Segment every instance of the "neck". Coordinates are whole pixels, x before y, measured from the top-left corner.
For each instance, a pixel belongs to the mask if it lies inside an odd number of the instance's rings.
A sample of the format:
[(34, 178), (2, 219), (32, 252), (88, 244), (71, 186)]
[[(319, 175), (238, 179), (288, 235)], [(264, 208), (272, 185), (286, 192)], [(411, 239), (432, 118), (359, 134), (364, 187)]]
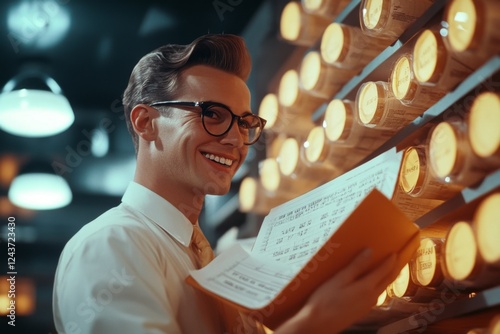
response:
[(197, 223), (204, 201), (205, 195), (193, 188), (191, 191), (182, 191), (183, 187), (175, 184), (165, 184), (165, 182), (156, 182), (149, 177), (141, 177), (140, 172), (135, 174), (134, 181), (140, 184), (154, 192), (166, 200), (180, 211), (193, 225)]

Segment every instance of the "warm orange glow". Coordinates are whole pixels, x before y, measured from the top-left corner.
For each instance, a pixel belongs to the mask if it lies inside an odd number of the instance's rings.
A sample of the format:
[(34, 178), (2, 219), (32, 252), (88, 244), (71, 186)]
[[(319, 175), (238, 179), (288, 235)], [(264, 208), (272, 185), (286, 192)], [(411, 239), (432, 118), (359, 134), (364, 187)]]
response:
[(477, 21), (477, 15), (474, 1), (470, 0), (453, 0), (448, 5), (446, 21), (449, 25), (449, 40), (452, 48), (458, 51), (464, 51), (468, 49), (472, 42), (476, 31)]
[(12, 155), (5, 155), (0, 157), (0, 171), (1, 169), (0, 178), (0, 186), (8, 188), (10, 184), (14, 178), (18, 173), (19, 167), (19, 163), (17, 159)]
[(32, 314), (35, 311), (36, 299), (35, 283), (32, 279), (28, 278), (15, 277), (15, 284), (11, 285), (9, 281), (10, 276), (0, 276), (0, 315), (5, 315), (9, 312), (8, 308), (11, 304), (11, 301), (14, 301), (16, 316), (24, 316)]
[(299, 163), (299, 156), (300, 150), (299, 145), (296, 139), (292, 138), (289, 138), (284, 141), (277, 159), (279, 166), (280, 170), (283, 175), (290, 176), (294, 173)]
[(490, 195), (482, 201), (476, 211), (473, 219), (473, 223), (478, 242), (479, 251), (482, 257), (487, 262), (491, 264), (500, 265), (500, 247), (499, 243), (500, 229), (500, 192), (498, 192)]
[(272, 128), (275, 124), (278, 118), (279, 110), (279, 105), (277, 96), (272, 93), (268, 93), (262, 100), (258, 112), (259, 116), (267, 120), (266, 128)]
[(322, 126), (317, 126), (311, 130), (307, 139), (305, 147), (305, 152), (306, 158), (309, 162), (313, 163), (321, 161), (323, 157), (323, 153), (325, 148), (325, 135), (324, 130)]
[(477, 155), (484, 158), (490, 157), (496, 154), (500, 156), (500, 94), (495, 92), (485, 92), (475, 98), (469, 114), (469, 137), (472, 148)]

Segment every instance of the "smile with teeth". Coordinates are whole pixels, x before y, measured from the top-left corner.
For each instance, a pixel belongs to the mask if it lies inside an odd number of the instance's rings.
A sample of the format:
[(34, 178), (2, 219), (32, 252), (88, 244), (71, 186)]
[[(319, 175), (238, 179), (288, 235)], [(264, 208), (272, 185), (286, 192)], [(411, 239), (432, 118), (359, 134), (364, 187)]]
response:
[(213, 154), (205, 153), (204, 156), (208, 159), (219, 163), (220, 164), (227, 166), (231, 166), (233, 162), (233, 160), (226, 158), (217, 156)]

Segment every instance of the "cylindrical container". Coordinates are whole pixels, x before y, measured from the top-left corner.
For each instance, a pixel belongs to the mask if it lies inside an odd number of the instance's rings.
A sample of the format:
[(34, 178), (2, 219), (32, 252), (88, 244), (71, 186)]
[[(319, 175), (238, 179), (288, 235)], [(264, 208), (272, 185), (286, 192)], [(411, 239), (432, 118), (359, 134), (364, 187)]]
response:
[(473, 229), (470, 223), (466, 221), (458, 221), (449, 230), (445, 240), (443, 261), (444, 263), (444, 270), (445, 277), (451, 280), (457, 281), (458, 285), (466, 289), (481, 289), (497, 285), (500, 280), (500, 269), (492, 266), (488, 266), (481, 257), (478, 251), (477, 244)]
[(353, 166), (361, 160), (363, 156), (354, 150), (347, 147), (337, 146), (332, 143), (327, 141), (324, 129), (322, 126), (317, 126), (311, 130), (303, 147), (304, 152), (303, 155), (309, 165), (320, 165), (332, 169), (332, 172), (336, 171), (336, 175), (331, 174), (333, 177), (338, 175)]
[(321, 183), (329, 181), (338, 175), (338, 171), (329, 166), (319, 164), (313, 165), (307, 165), (301, 157), (301, 152), (299, 142), (294, 138), (288, 138), (283, 144), (277, 159), (280, 171), (284, 176), (293, 178), (314, 180)]
[(322, 59), (327, 63), (342, 68), (357, 70), (361, 69), (379, 54), (389, 43), (385, 40), (367, 36), (362, 32), (360, 28), (334, 22), (327, 27), (322, 36), (320, 49)]
[(473, 72), (473, 68), (457, 59), (447, 49), (442, 37), (438, 31), (425, 29), (418, 37), (415, 43), (413, 51), (413, 71), (417, 80), (422, 85), (428, 85), (440, 90), (452, 90), (470, 74)]
[(416, 78), (413, 71), (413, 58), (411, 54), (402, 54), (396, 61), (392, 69), (389, 81), (391, 89), (396, 98), (400, 100), (403, 104), (420, 107), (426, 109), (433, 105), (449, 92), (446, 90), (441, 90), (431, 86), (421, 85)]
[(322, 16), (328, 18), (331, 22), (338, 14), (344, 10), (347, 5), (352, 1), (350, 0), (302, 0), (302, 5), (305, 11), (306, 12), (311, 14), (316, 15)]
[(312, 46), (321, 36), (324, 30), (330, 22), (328, 18), (317, 15), (313, 15), (305, 12), (300, 2), (296, 1), (290, 1), (284, 8), (281, 14), (280, 23), (280, 33), (283, 39), (293, 44), (308, 46)]
[(309, 132), (314, 126), (310, 116), (310, 115), (287, 112), (286, 109), (280, 110), (278, 98), (275, 94), (269, 93), (263, 98), (259, 107), (258, 115), (267, 120), (265, 129), (279, 133), (284, 133), (290, 136), (296, 136), (306, 138)]
[(387, 292), (387, 289), (385, 289), (379, 296), (375, 305), (374, 308), (379, 309), (388, 309), (390, 308), (391, 300), (393, 300), (389, 296)]
[(472, 223), (476, 239), (478, 243), (478, 249), (481, 256), (488, 265), (495, 266), (500, 268), (500, 192), (496, 192), (489, 195), (484, 199), (481, 202), (474, 214)]
[(362, 84), (357, 92), (356, 101), (356, 108), (359, 119), (364, 126), (372, 128), (393, 130), (397, 130), (409, 124), (422, 114), (424, 109), (411, 106), (405, 106), (398, 100), (390, 90), (387, 82), (378, 81), (374, 82), (369, 81)]
[(308, 115), (313, 114), (327, 99), (323, 97), (316, 96), (305, 90), (300, 88), (299, 75), (296, 70), (292, 69), (285, 72), (281, 78), (278, 90), (278, 100), (280, 105), (284, 108), (285, 112), (289, 112)]
[(267, 191), (276, 196), (288, 199), (290, 199), (300, 195), (312, 189), (319, 184), (315, 180), (286, 177), (281, 174), (278, 162), (272, 158), (268, 158), (261, 161), (259, 168), (260, 179), (263, 186)]
[(431, 300), (439, 296), (439, 292), (431, 289), (425, 289), (420, 287), (414, 283), (411, 278), (410, 269), (409, 264), (406, 264), (400, 272), (397, 278), (388, 286), (387, 291), (388, 295), (392, 298), (397, 298), (402, 299), (407, 301), (418, 302), (426, 302)]
[(441, 122), (431, 130), (428, 145), (428, 159), (431, 171), (434, 176), (448, 183), (455, 183), (466, 187), (471, 186), (483, 179), (492, 170), (491, 166), (484, 164), (480, 158), (474, 155), (467, 139), (467, 126), (465, 122)]
[(393, 136), (394, 131), (374, 129), (361, 125), (359, 120), (355, 111), (355, 105), (353, 101), (346, 100), (334, 99), (327, 106), (322, 124), (325, 130), (325, 134), (328, 141), (332, 142), (339, 146), (347, 147), (360, 153), (366, 155), (372, 152)]
[(440, 179), (435, 178), (429, 169), (426, 148), (423, 144), (418, 146), (410, 146), (404, 150), (401, 168), (399, 176), (399, 185), (403, 192), (413, 197), (442, 200), (446, 200), (451, 198), (460, 192), (463, 188), (463, 186), (447, 183)]
[(500, 167), (500, 93), (496, 92), (484, 92), (475, 98), (468, 115), (468, 138), (473, 152), (482, 159), (485, 163), (489, 164), (493, 167)]
[(383, 37), (394, 41), (428, 9), (433, 4), (434, 0), (421, 0), (417, 1), (399, 0), (362, 0), (360, 7), (360, 24), (365, 34), (378, 37)]
[(490, 334), (500, 334), (500, 314), (499, 314), (495, 316), (491, 320), (488, 327), (489, 333)]
[(270, 209), (287, 201), (287, 198), (269, 194), (257, 178), (247, 176), (242, 181), (239, 190), (239, 207), (242, 212), (251, 212), (263, 215), (269, 214)]
[(322, 61), (320, 53), (317, 51), (309, 51), (304, 57), (301, 63), (299, 79), (301, 87), (311, 94), (327, 100), (331, 99), (335, 93), (339, 91), (341, 87), (355, 75), (357, 71), (349, 70), (336, 67), (328, 64)]
[(416, 253), (409, 264), (412, 281), (419, 286), (429, 288), (436, 288), (440, 286), (444, 279), (441, 267), (441, 254), (443, 243), (443, 239), (431, 238), (422, 238), (420, 241), (420, 245)]
[(448, 33), (447, 38), (452, 49), (460, 59), (466, 61), (468, 65), (476, 68), (484, 63), (486, 60), (500, 52), (500, 2), (497, 0), (452, 0), (448, 2), (445, 12), (444, 19), (448, 25)]

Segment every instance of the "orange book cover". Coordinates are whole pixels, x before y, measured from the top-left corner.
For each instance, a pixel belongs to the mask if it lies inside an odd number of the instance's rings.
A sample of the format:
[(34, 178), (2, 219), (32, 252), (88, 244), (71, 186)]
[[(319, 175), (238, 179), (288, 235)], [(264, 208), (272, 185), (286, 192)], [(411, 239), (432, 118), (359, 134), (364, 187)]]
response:
[[(195, 279), (193, 274), (187, 278), (187, 282), (197, 288), (211, 296), (234, 306), (242, 311), (250, 314), (269, 328), (274, 329), (299, 310), (313, 291), (320, 285), (346, 266), (351, 259), (365, 248), (370, 248), (374, 251), (371, 260), (371, 268), (375, 267), (392, 253), (398, 253), (397, 268), (398, 272), (409, 261), (419, 244), (419, 228), (387, 198), (377, 189), (373, 189), (359, 204), (298, 272), (272, 295), (268, 303), (257, 307), (252, 307), (243, 303), (239, 303), (237, 295), (230, 298), (222, 297), (216, 288), (206, 286)], [(225, 258), (218, 261), (214, 261), (200, 271), (208, 270), (215, 274), (219, 270), (228, 270), (236, 265), (229, 264), (234, 254), (224, 254)]]

